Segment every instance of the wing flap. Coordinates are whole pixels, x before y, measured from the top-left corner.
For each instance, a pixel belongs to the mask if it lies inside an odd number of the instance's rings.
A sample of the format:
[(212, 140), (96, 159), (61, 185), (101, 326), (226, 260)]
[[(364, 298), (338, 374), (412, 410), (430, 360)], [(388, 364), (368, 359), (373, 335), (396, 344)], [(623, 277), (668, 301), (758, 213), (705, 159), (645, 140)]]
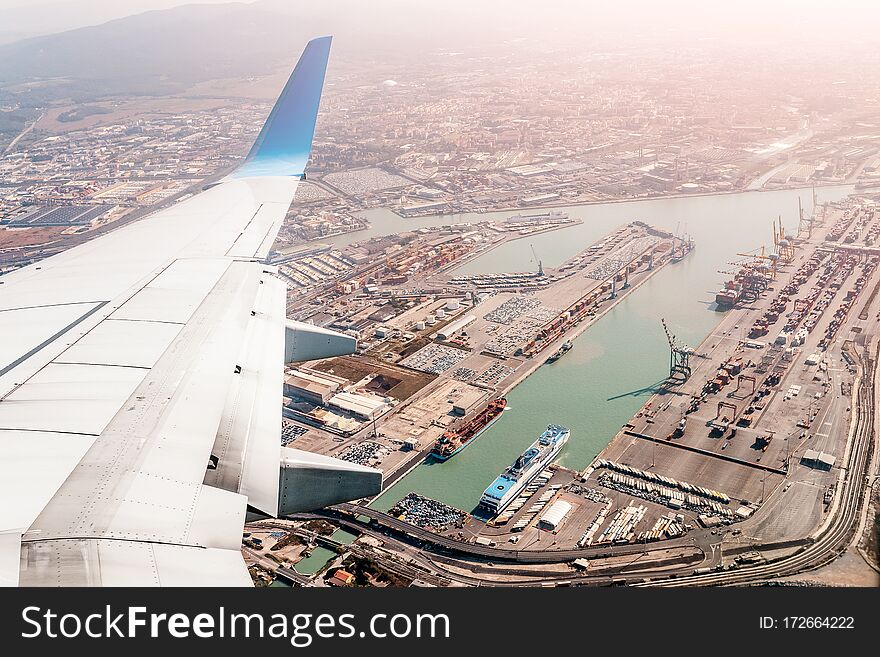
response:
[[(39, 538), (71, 536), (121, 538), (187, 544), (195, 540), (189, 533), (189, 525), (204, 502), (202, 482), (223, 409), (225, 394), (237, 376), (236, 365), (252, 306), (250, 301), (258, 295), (262, 278), (269, 277), (258, 263), (234, 262), (157, 363), (150, 370), (116, 367), (103, 369), (137, 374), (142, 379), (120, 404), (120, 408), (34, 522), (26, 536)], [(232, 508), (242, 507), (235, 520), (243, 523), (244, 497), (218, 490), (234, 502)], [(53, 367), (104, 367), (100, 366), (53, 365)], [(240, 525), (235, 540), (240, 540)]]
[(6, 533), (0, 533), (0, 587), (10, 587), (18, 585), (20, 574), (20, 541), (21, 535), (17, 532), (8, 532)]
[(205, 483), (247, 495), (251, 506), (269, 515), (277, 513), (279, 477), (281, 417), (283, 370), (278, 364), (282, 363), (286, 286), (275, 277), (267, 274), (254, 305), (254, 313), (250, 318), (239, 358), (241, 370), (229, 390), (212, 451), (217, 460), (216, 468), (206, 473)]

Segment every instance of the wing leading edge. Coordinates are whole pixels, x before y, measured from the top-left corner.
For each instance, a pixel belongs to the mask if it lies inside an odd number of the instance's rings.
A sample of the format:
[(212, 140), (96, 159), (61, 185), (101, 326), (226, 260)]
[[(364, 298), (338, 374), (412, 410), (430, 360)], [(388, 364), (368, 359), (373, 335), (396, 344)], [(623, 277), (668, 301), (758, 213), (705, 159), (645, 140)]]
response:
[(308, 160), (331, 38), (310, 41), (244, 163), (221, 183), (162, 212), (0, 278), (0, 326), (7, 338), (0, 347), (0, 525), (0, 585), (237, 585), (250, 583), (238, 548), (246, 514), (277, 515), (375, 494), (381, 489), (381, 471), (280, 447), (282, 362), (351, 353), (356, 345), (349, 337), (309, 325), (290, 323), (285, 318), (286, 286), (265, 261)]

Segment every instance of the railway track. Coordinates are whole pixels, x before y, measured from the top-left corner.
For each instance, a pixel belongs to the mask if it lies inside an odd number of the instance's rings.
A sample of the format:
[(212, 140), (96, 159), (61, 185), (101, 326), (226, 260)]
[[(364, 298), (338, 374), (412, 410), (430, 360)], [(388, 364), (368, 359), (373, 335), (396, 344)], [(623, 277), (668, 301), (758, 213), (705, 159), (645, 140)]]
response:
[[(846, 550), (858, 525), (864, 496), (867, 467), (870, 461), (874, 435), (874, 424), (876, 360), (866, 349), (865, 355), (859, 357), (862, 370), (856, 405), (857, 412), (855, 428), (840, 499), (833, 518), (818, 537), (793, 555), (760, 565), (742, 567), (735, 571), (717, 572), (671, 579), (640, 582), (633, 586), (672, 587), (726, 585), (744, 584), (763, 581), (816, 569), (831, 562)], [(754, 546), (760, 552), (761, 546)]]

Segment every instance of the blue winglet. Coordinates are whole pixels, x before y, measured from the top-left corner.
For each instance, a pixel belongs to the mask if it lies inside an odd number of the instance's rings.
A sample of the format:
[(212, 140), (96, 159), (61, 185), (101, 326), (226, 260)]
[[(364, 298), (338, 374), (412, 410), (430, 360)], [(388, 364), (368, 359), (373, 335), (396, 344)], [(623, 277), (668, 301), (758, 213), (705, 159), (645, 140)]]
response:
[(283, 90), (242, 165), (231, 174), (231, 178), (263, 176), (302, 176), (309, 157), (332, 38), (327, 36), (314, 39), (308, 43)]

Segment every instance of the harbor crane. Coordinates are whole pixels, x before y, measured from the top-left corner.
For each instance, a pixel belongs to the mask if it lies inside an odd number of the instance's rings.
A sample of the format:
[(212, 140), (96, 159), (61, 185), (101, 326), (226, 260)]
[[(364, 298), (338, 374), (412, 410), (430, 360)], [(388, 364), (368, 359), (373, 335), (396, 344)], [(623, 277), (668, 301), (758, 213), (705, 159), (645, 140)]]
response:
[[(809, 218), (805, 218), (803, 207), (799, 196), (798, 200), (799, 212), (799, 220), (797, 238), (801, 240), (807, 240), (812, 237), (813, 225), (813, 218), (812, 214)], [(813, 189), (814, 209), (816, 205), (816, 197), (815, 188)]]
[[(737, 378), (737, 384), (735, 390), (729, 394), (730, 397), (739, 398), (743, 398), (743, 399), (755, 394), (757, 381), (755, 377), (750, 375), (740, 374)], [(741, 388), (746, 388), (743, 384), (744, 381), (751, 383), (751, 391), (740, 393)]]
[(624, 257), (620, 258), (609, 258), (609, 266), (613, 272), (611, 279), (611, 291), (609, 296), (609, 300), (616, 298), (618, 293), (617, 280), (623, 274), (623, 284), (622, 289), (627, 289), (630, 285), (628, 278), (629, 274), (629, 268), (632, 263), (632, 257), (628, 260)]
[(773, 231), (775, 252), (778, 253), (780, 259), (784, 262), (791, 262), (794, 257), (794, 246), (792, 242), (793, 238), (791, 235), (787, 235), (783, 227), (781, 216), (779, 216), (778, 227), (778, 233), (775, 221), (773, 224)]
[[(752, 265), (757, 268), (766, 268), (769, 272), (771, 278), (775, 280), (778, 270), (780, 257), (778, 253), (774, 253), (766, 254), (764, 245), (760, 247), (760, 253), (754, 251), (750, 253), (737, 253), (736, 256), (753, 259)], [(730, 262), (731, 265), (745, 266), (750, 263), (742, 263)]]
[(684, 382), (688, 379), (691, 373), (691, 368), (689, 364), (689, 357), (692, 352), (691, 348), (686, 345), (680, 345), (677, 341), (675, 336), (671, 334), (664, 318), (660, 318), (670, 349), (670, 368), (668, 381)]
[(530, 247), (532, 251), (534, 258), (538, 265), (538, 276), (544, 276), (544, 273), (542, 261), (538, 257), (535, 249), (532, 243)]
[(678, 222), (675, 232), (672, 237), (672, 262), (679, 262), (687, 255), (694, 245), (693, 240), (687, 230), (687, 224), (685, 224), (684, 230), (679, 236), (679, 230), (682, 222)]

